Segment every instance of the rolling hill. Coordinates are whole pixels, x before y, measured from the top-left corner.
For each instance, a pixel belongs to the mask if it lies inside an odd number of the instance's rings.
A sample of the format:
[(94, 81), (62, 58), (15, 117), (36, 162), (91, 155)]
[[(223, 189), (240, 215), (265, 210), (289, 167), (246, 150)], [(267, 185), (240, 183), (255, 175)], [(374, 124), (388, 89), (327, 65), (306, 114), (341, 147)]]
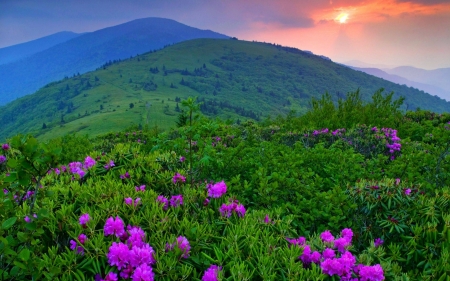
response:
[(155, 52), (151, 52), (118, 62), (105, 64), (98, 70), (48, 84), (32, 95), (23, 97), (0, 108), (0, 121), (2, 125), (0, 139), (19, 133), (31, 132), (43, 139), (78, 132), (92, 136), (126, 128), (132, 125), (165, 128), (175, 126), (181, 99), (196, 95), (203, 104), (200, 109), (207, 115), (234, 120), (251, 118), (256, 119), (285, 114), (292, 110), (302, 113), (306, 111), (312, 97), (319, 97), (328, 91), (334, 101), (359, 88), (363, 98), (368, 99), (380, 88), (385, 88), (386, 92), (395, 91), (394, 98), (407, 97), (403, 109), (413, 110), (419, 107), (439, 112), (450, 111), (450, 103), (415, 89), (403, 86), (357, 71), (304, 51), (272, 44), (225, 39), (197, 39), (179, 43)]
[(63, 31), (47, 36), (43, 37), (27, 42), (23, 43), (2, 48), (0, 48), (0, 65), (13, 62), (27, 57), (52, 47), (56, 45), (67, 41), (81, 35), (77, 33), (67, 31)]
[(0, 66), (0, 76), (3, 80), (0, 84), (0, 106), (17, 98), (34, 92), (49, 82), (62, 79), (79, 73), (83, 73), (96, 69), (105, 62), (124, 59), (172, 44), (191, 39), (200, 38), (229, 38), (227, 36), (207, 30), (202, 30), (185, 25), (172, 20), (160, 18), (143, 18), (115, 26), (84, 34), (60, 44), (56, 45), (23, 59)]

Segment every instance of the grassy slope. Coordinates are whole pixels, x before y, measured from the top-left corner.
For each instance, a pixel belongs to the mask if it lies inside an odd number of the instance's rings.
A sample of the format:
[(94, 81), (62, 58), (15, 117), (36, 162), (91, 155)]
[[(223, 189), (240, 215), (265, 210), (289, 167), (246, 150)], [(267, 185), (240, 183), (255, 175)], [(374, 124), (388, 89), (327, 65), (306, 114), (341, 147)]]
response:
[[(194, 96), (211, 101), (216, 100), (216, 106), (209, 104), (205, 110), (215, 116), (237, 120), (242, 113), (241, 108), (258, 116), (286, 114), (291, 108), (304, 113), (311, 97), (318, 97), (328, 91), (335, 100), (360, 87), (363, 97), (368, 98), (381, 87), (407, 97), (409, 109), (419, 107), (436, 111), (448, 111), (450, 107), (445, 101), (416, 90), (394, 84), (384, 80), (358, 72), (310, 54), (267, 44), (232, 40), (208, 39), (198, 39), (177, 44), (153, 53), (149, 53), (79, 76), (49, 84), (34, 94), (15, 101), (0, 109), (0, 121), (3, 125), (0, 135), (0, 139), (19, 133), (32, 132), (43, 139), (76, 132), (84, 134), (95, 135), (126, 128), (134, 124), (157, 126), (164, 129), (174, 125), (177, 115), (175, 97), (183, 98)], [(221, 109), (220, 102), (229, 104), (229, 108)], [(160, 72), (154, 73), (148, 70), (157, 67)], [(47, 125), (48, 129), (42, 129), (43, 122)], [(135, 104), (134, 108), (130, 109), (129, 103)], [(63, 114), (64, 122), (60, 122)], [(185, 83), (180, 85), (182, 78)], [(148, 110), (146, 104), (151, 104)], [(194, 69), (198, 69), (196, 76)]]

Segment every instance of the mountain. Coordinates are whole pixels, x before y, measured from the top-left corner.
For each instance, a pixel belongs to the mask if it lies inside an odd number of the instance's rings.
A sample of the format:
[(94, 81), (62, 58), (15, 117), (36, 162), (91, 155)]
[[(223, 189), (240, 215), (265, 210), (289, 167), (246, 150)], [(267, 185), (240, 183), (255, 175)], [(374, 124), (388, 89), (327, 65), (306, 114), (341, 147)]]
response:
[(0, 105), (4, 104), (17, 98), (31, 93), (48, 83), (68, 76), (93, 70), (108, 61), (120, 60), (172, 44), (191, 39), (200, 38), (228, 38), (227, 36), (207, 30), (202, 30), (185, 25), (172, 20), (160, 18), (144, 18), (89, 33), (84, 34), (18, 61), (4, 65), (0, 65), (0, 76), (3, 81), (0, 85)]
[(403, 77), (398, 75), (390, 74), (380, 69), (376, 68), (365, 68), (351, 67), (352, 69), (360, 71), (392, 82), (397, 84), (404, 85), (418, 89), (423, 91), (432, 95), (436, 95), (450, 102), (450, 91), (446, 91), (436, 86), (428, 84), (412, 81)]
[(27, 42), (2, 48), (0, 48), (0, 65), (16, 61), (27, 57), (52, 47), (56, 45), (67, 41), (81, 35), (76, 33), (67, 31), (62, 31), (64, 32), (60, 32), (34, 40)]
[(421, 83), (433, 85), (442, 89), (445, 91), (450, 92), (450, 68), (443, 68), (431, 70), (426, 70), (413, 67), (409, 66), (401, 66), (396, 68), (382, 69), (387, 73), (396, 75), (401, 76), (407, 79)]
[(379, 88), (385, 88), (386, 93), (394, 91), (394, 98), (407, 97), (403, 109), (413, 110), (419, 107), (439, 112), (450, 111), (450, 103), (415, 89), (403, 86), (357, 71), (304, 51), (272, 44), (225, 39), (195, 39), (172, 45), (155, 52), (146, 53), (123, 61), (105, 64), (98, 70), (48, 84), (32, 95), (25, 96), (0, 108), (0, 139), (19, 133), (31, 133), (45, 139), (69, 133), (96, 135), (126, 128), (130, 126), (168, 128), (175, 125), (181, 106), (181, 101), (190, 96), (197, 96), (203, 113), (209, 116), (236, 121), (252, 118), (258, 120), (271, 116), (284, 115), (295, 109), (299, 113), (306, 112), (312, 97), (319, 98), (327, 91), (335, 102), (340, 98), (345, 98), (345, 94), (359, 89), (363, 98), (368, 101)]
[(353, 60), (342, 63), (343, 64), (349, 66), (361, 68), (377, 68), (382, 69), (389, 68), (393, 68), (394, 66), (387, 65), (381, 64), (372, 64), (364, 62), (357, 60)]

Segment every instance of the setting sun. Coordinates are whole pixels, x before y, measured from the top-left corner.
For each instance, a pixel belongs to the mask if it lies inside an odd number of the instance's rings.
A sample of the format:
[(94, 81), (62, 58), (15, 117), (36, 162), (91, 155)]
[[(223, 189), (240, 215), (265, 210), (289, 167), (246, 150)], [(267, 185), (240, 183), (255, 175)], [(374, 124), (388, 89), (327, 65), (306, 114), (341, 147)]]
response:
[(341, 23), (342, 25), (342, 23), (346, 23), (346, 22), (348, 18), (348, 14), (346, 13), (341, 13), (340, 15), (335, 18), (335, 20)]

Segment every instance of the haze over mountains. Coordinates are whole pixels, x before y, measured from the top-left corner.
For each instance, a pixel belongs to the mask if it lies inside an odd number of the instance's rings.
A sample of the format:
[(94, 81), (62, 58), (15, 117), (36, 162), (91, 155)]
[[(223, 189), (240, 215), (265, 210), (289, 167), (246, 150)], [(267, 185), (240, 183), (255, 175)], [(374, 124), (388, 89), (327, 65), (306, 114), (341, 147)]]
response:
[(172, 45), (155, 52), (151, 52), (105, 66), (95, 71), (51, 83), (34, 94), (23, 97), (0, 108), (1, 139), (19, 133), (31, 132), (44, 138), (49, 138), (77, 132), (93, 136), (127, 128), (132, 125), (153, 126), (164, 129), (174, 126), (181, 106), (180, 101), (190, 96), (197, 96), (202, 103), (201, 110), (206, 115), (234, 121), (249, 119), (261, 120), (269, 116), (286, 115), (291, 109), (301, 113), (306, 112), (312, 98), (319, 98), (328, 91), (334, 102), (359, 89), (364, 100), (369, 100), (374, 93), (381, 88), (386, 88), (385, 93), (395, 92), (393, 98), (398, 99), (401, 95), (406, 98), (403, 108), (413, 110), (419, 107), (439, 112), (450, 111), (450, 103), (415, 89), (400, 85), (357, 71), (304, 51), (272, 44), (228, 39), (195, 39)]
[(432, 95), (436, 95), (450, 102), (450, 68), (443, 68), (432, 70), (428, 70), (407, 66), (392, 67), (384, 65), (377, 65), (369, 64), (358, 61), (350, 61), (343, 64), (350, 66), (353, 69), (358, 70), (377, 77), (402, 85), (406, 85), (410, 87), (416, 88)]
[[(36, 52), (38, 43), (34, 42), (25, 43), (26, 48), (30, 47), (31, 56), (26, 57), (25, 53), (20, 51), (23, 44), (4, 48), (3, 52), (18, 53), (15, 61), (0, 66), (0, 76), (3, 81), (0, 85), (0, 106), (17, 98), (34, 92), (46, 84), (78, 73), (84, 73), (97, 68), (108, 61), (123, 59), (152, 50), (160, 49), (165, 46), (186, 40), (198, 38), (228, 38), (230, 37), (208, 30), (202, 30), (185, 25), (169, 19), (157, 18), (146, 18), (137, 20), (77, 36), (73, 34), (58, 34), (54, 36), (62, 42), (39, 52)], [(73, 38), (64, 42), (65, 35), (74, 36)], [(21, 56), (20, 60), (16, 59)]]

